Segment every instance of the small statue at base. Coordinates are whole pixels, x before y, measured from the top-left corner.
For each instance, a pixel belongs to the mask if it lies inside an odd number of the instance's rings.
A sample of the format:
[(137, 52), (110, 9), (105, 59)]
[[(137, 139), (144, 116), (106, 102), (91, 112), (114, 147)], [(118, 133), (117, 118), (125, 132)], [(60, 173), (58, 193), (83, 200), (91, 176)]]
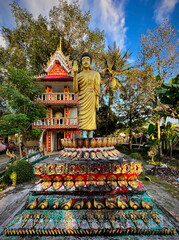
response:
[(82, 55), (81, 59), (82, 63), (82, 69), (84, 70), (77, 75), (78, 70), (77, 61), (74, 61), (73, 69), (74, 73), (74, 83), (73, 88), (75, 93), (78, 93), (79, 97), (79, 129), (81, 129), (83, 134), (83, 138), (92, 138), (93, 136), (93, 131), (96, 130), (96, 108), (98, 111), (99, 107), (100, 87), (100, 75), (98, 72), (91, 70), (91, 65), (92, 59), (88, 52), (86, 52)]

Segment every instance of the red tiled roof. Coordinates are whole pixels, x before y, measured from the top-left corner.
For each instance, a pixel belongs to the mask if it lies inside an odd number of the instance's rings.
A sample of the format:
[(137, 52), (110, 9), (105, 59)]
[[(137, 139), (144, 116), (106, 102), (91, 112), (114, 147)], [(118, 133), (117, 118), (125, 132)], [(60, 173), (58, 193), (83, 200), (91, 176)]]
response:
[(73, 81), (73, 77), (72, 76), (60, 75), (48, 75), (46, 76), (38, 77), (37, 79), (41, 80), (42, 81), (50, 80), (55, 81), (53, 80), (58, 81)]

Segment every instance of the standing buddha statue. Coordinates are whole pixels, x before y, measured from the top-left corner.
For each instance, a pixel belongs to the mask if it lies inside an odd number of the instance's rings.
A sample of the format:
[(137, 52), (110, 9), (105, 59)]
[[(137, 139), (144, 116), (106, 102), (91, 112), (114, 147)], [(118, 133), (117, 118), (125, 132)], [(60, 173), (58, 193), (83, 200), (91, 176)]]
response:
[(74, 83), (73, 88), (75, 93), (78, 93), (79, 97), (79, 129), (81, 129), (82, 130), (83, 138), (88, 138), (86, 137), (92, 138), (93, 136), (93, 131), (96, 130), (96, 108), (98, 111), (99, 107), (100, 87), (100, 75), (98, 72), (91, 70), (91, 65), (92, 59), (88, 52), (86, 52), (82, 55), (81, 59), (82, 63), (82, 70), (83, 71), (78, 74), (77, 75), (78, 69), (77, 61), (74, 61), (73, 67), (74, 75)]

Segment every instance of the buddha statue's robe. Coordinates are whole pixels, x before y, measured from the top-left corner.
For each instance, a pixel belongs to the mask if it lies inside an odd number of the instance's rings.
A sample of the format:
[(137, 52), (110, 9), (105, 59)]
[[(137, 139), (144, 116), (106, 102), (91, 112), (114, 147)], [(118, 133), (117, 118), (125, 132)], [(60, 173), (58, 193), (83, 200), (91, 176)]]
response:
[(98, 72), (90, 70), (89, 72), (82, 71), (82, 72), (78, 74), (77, 78), (78, 84), (78, 91), (75, 92), (79, 94), (79, 129), (83, 130), (87, 130), (91, 131), (96, 129), (96, 101), (98, 101), (99, 101), (99, 97), (98, 100), (97, 100), (96, 96), (100, 97), (100, 75)]

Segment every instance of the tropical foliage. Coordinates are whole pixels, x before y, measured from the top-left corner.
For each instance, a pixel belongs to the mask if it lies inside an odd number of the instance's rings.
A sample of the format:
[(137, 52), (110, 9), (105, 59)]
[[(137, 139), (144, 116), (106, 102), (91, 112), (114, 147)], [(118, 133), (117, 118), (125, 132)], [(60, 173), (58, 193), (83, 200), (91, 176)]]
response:
[(22, 70), (12, 67), (7, 67), (4, 72), (2, 78), (2, 83), (0, 87), (0, 94), (6, 102), (6, 110), (5, 114), (1, 117), (0, 122), (0, 135), (5, 136), (10, 136), (14, 134), (17, 134), (22, 137), (22, 141), (25, 143), (32, 131), (32, 123), (36, 120), (44, 116), (45, 116), (46, 112), (44, 106), (44, 105), (36, 103), (35, 100), (37, 96), (42, 90), (41, 86), (36, 82), (30, 72), (26, 70)]
[(122, 83), (124, 79), (124, 77), (131, 67), (130, 68), (130, 63), (128, 62), (130, 55), (132, 54), (127, 51), (123, 54), (121, 50), (116, 46), (116, 42), (114, 42), (113, 47), (108, 46), (108, 51), (103, 54), (102, 57), (102, 64), (103, 68), (102, 73), (102, 86), (103, 84), (102, 98), (106, 95), (107, 95), (108, 107), (107, 115), (106, 128), (106, 134), (109, 134), (109, 130), (110, 112), (111, 105), (113, 105), (113, 101), (114, 95), (117, 91), (123, 87)]
[(50, 10), (48, 19), (40, 14), (36, 20), (29, 11), (22, 9), (15, 0), (11, 5), (12, 12), (17, 26), (12, 30), (5, 27), (2, 28), (2, 34), (7, 43), (7, 49), (1, 48), (0, 51), (2, 57), (0, 57), (0, 64), (5, 65), (12, 65), (17, 68), (23, 69), (24, 68), (31, 68), (34, 74), (38, 75), (43, 73), (43, 69), (47, 62), (51, 54), (53, 54), (56, 50), (60, 40), (60, 35), (62, 38), (62, 49), (65, 55), (69, 55), (71, 61), (75, 58), (79, 60), (81, 55), (85, 48), (90, 49), (94, 62), (97, 58), (97, 55), (104, 50), (104, 32), (98, 29), (90, 30), (89, 27), (91, 17), (89, 12), (83, 13), (80, 9), (79, 5), (76, 1), (68, 4), (67, 1), (61, 0), (58, 6)]
[(145, 80), (143, 73), (143, 71), (136, 69), (132, 69), (134, 70), (130, 70), (126, 76), (126, 80), (124, 85), (123, 83), (123, 90), (120, 94), (119, 92), (118, 103), (117, 110), (119, 118), (119, 121), (123, 122), (123, 129), (127, 130), (129, 135), (129, 149), (132, 150), (132, 146), (133, 132), (140, 132), (141, 128), (145, 125), (147, 120), (151, 117), (152, 110), (151, 105), (151, 101), (149, 97), (148, 97), (146, 93), (145, 88), (142, 88), (141, 86)]

